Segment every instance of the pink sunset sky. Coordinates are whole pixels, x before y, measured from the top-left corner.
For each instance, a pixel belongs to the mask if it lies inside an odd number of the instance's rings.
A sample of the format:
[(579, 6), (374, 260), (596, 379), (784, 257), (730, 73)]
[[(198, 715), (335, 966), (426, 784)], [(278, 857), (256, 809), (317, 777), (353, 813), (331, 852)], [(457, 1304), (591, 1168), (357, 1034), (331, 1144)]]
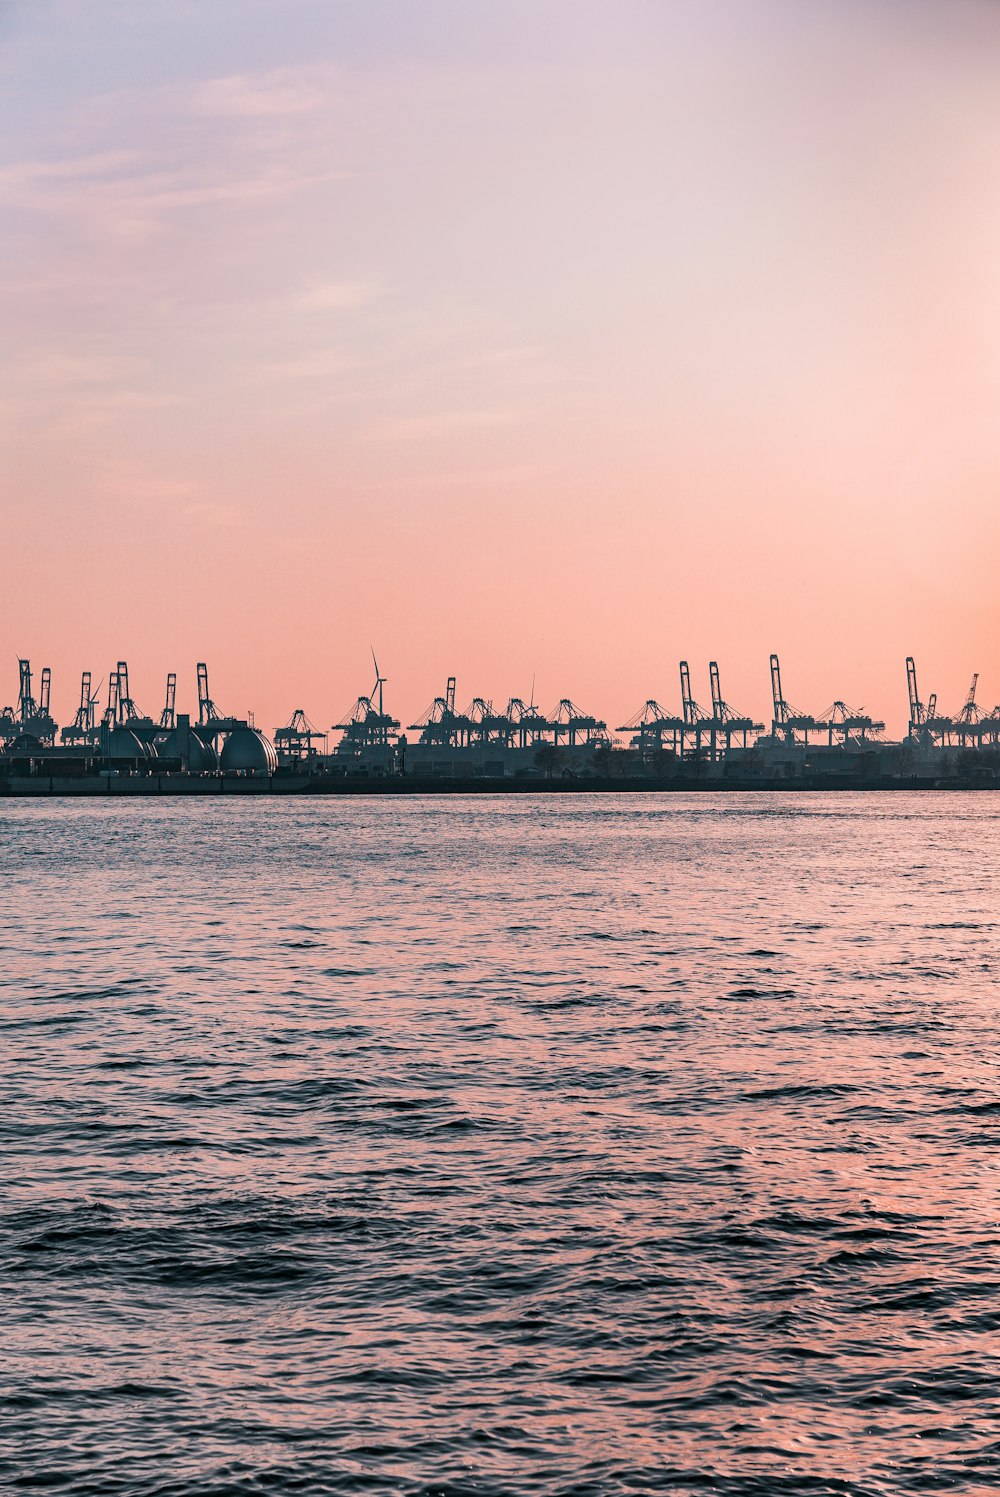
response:
[(16, 698), (16, 655), (53, 667), (55, 716), (71, 717), (83, 667), (99, 678), (126, 657), (139, 707), (158, 714), (166, 670), (179, 672), (179, 707), (193, 704), (195, 660), (208, 660), (216, 702), (272, 728), (299, 706), (326, 726), (371, 682), (370, 643), (388, 680), (386, 704), (407, 724), (456, 673), (459, 700), (535, 693), (544, 709), (565, 694), (617, 726), (649, 696), (676, 705), (678, 658), (690, 659), (698, 699), (708, 699), (707, 660), (719, 659), (727, 700), (769, 722), (768, 652), (780, 652), (789, 700), (817, 713), (838, 696), (903, 728), (906, 653), (952, 712), (978, 669), (984, 707), (1000, 700), (1000, 127), (1000, 6), (991, 0), (499, 0), (17, 0), (0, 5), (3, 379), (0, 705)]

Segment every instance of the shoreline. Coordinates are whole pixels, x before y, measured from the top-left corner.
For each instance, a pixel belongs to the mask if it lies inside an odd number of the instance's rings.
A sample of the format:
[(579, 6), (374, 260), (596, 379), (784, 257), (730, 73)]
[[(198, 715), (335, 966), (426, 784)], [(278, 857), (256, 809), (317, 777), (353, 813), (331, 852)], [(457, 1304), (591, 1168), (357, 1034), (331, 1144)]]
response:
[(562, 777), (549, 779), (466, 777), (402, 777), (342, 779), (277, 774), (271, 777), (241, 776), (129, 775), (114, 777), (10, 776), (0, 780), (0, 799), (193, 797), (206, 796), (433, 796), (482, 795), (507, 796), (605, 794), (710, 794), (920, 791), (983, 791), (1000, 789), (997, 780), (945, 779), (936, 776), (866, 777), (799, 776), (792, 778), (727, 779), (723, 778), (586, 778)]

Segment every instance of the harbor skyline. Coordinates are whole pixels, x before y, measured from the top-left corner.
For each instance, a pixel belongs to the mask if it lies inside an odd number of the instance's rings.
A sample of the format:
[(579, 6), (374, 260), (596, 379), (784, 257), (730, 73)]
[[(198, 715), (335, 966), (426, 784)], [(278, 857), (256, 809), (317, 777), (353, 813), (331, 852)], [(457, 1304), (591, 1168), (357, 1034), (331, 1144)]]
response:
[[(158, 699), (144, 692), (126, 659), (119, 658), (104, 676), (84, 669), (73, 702), (59, 702), (50, 665), (33, 666), (30, 657), (18, 657), (17, 690), (7, 702), (0, 691), (0, 752), (25, 733), (53, 743), (62, 723), (61, 742), (97, 741), (98, 725), (146, 724), (150, 744), (155, 723), (168, 734), (181, 712), (193, 724), (248, 722), (280, 741), (282, 731), (291, 732), (295, 756), (348, 733), (363, 717), (379, 725), (371, 742), (417, 742), (442, 716), (453, 727), (442, 737), (431, 731), (429, 741), (502, 738), (537, 743), (540, 729), (560, 743), (560, 724), (587, 723), (586, 739), (627, 747), (649, 746), (649, 726), (659, 724), (656, 747), (671, 745), (681, 756), (703, 747), (701, 725), (716, 725), (710, 741), (712, 758), (733, 744), (745, 748), (759, 739), (790, 736), (793, 741), (820, 743), (890, 743), (908, 738), (943, 747), (996, 745), (1000, 732), (1000, 703), (994, 683), (974, 672), (960, 701), (933, 687), (923, 691), (915, 657), (905, 657), (905, 713), (880, 713), (879, 707), (835, 691), (824, 708), (786, 687), (778, 654), (770, 653), (768, 664), (769, 694), (766, 708), (738, 701), (723, 687), (719, 662), (709, 661), (703, 673), (684, 658), (678, 661), (672, 688), (648, 692), (636, 710), (601, 715), (599, 704), (578, 701), (564, 692), (554, 696), (533, 676), (529, 694), (511, 690), (491, 695), (448, 674), (419, 711), (398, 705), (416, 700), (411, 687), (395, 698), (371, 648), (371, 680), (342, 711), (317, 711), (311, 688), (296, 695), (294, 678), (286, 683), (297, 705), (268, 720), (254, 706), (236, 705), (220, 693), (221, 711), (210, 691), (207, 662), (199, 662), (190, 675), (168, 671)], [(537, 727), (525, 738), (518, 725), (529, 720)]]

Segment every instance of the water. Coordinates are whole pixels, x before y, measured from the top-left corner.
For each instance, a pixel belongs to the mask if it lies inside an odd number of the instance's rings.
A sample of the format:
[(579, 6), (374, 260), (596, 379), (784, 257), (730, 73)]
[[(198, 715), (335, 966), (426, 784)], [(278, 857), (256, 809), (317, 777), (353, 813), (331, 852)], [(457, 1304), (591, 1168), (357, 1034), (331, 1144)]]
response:
[(1000, 1481), (1000, 1091), (997, 971), (1000, 906), (1000, 796), (840, 795), (488, 799), (0, 803), (0, 1274), (0, 1489), (78, 1494), (390, 1494), (845, 1493), (992, 1492)]

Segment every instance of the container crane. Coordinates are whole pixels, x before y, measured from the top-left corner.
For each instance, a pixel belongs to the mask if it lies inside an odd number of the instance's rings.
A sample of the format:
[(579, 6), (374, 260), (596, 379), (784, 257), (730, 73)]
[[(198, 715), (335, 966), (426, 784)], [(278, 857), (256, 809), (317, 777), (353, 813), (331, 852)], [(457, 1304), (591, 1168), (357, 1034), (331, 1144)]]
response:
[(308, 718), (303, 709), (299, 708), (294, 711), (288, 724), (276, 730), (274, 739), (275, 747), (282, 762), (298, 762), (316, 757), (317, 751), (313, 743), (321, 743), (325, 753), (326, 741), (326, 734), (316, 728)]
[(118, 721), (124, 724), (134, 718), (142, 717), (130, 695), (127, 661), (119, 660), (117, 664), (117, 673), (119, 686), (118, 703)]
[(809, 746), (809, 733), (828, 728), (827, 722), (797, 711), (791, 707), (783, 693), (779, 657), (773, 653), (770, 657), (770, 666), (773, 706), (772, 737), (783, 739), (789, 745), (796, 743), (796, 732), (802, 732), (804, 746)]
[(373, 648), (372, 657), (375, 670), (375, 682), (368, 695), (359, 696), (354, 706), (332, 729), (344, 735), (335, 751), (336, 755), (357, 759), (368, 756), (372, 750), (380, 750), (380, 762), (387, 765), (386, 757), (392, 740), (398, 737), (399, 720), (385, 713), (383, 689), (387, 679), (381, 675)]
[(157, 726), (150, 717), (139, 710), (130, 693), (128, 663), (121, 659), (117, 664), (118, 692), (116, 721), (118, 725), (125, 726), (144, 743), (152, 743), (157, 731)]
[(408, 731), (421, 730), (420, 744), (456, 747), (465, 747), (469, 744), (472, 725), (467, 717), (457, 715), (455, 711), (456, 687), (456, 677), (450, 675), (447, 679), (445, 695), (435, 698), (431, 705), (414, 724), (410, 725)]
[(221, 736), (232, 732), (239, 728), (247, 726), (248, 720), (224, 715), (220, 713), (210, 695), (209, 688), (208, 668), (206, 662), (197, 662), (198, 705), (199, 711), (196, 733), (203, 742), (212, 743)]
[(683, 752), (684, 719), (666, 710), (654, 699), (647, 699), (643, 707), (616, 731), (636, 734), (632, 743), (644, 759), (665, 752), (665, 742), (669, 739), (669, 751), (679, 758)]
[(199, 725), (204, 726), (220, 720), (221, 716), (209, 694), (208, 668), (206, 662), (198, 662), (197, 667), (197, 683), (198, 687)]
[(981, 747), (983, 734), (981, 725), (984, 717), (982, 710), (976, 705), (976, 694), (978, 682), (978, 672), (972, 675), (971, 684), (962, 707), (954, 717), (954, 727), (961, 747), (968, 747), (971, 741), (977, 748)]
[(19, 691), (17, 713), (23, 728), (38, 714), (38, 705), (33, 695), (31, 666), (29, 659), (19, 659)]
[(171, 672), (167, 674), (165, 704), (159, 719), (159, 729), (166, 731), (172, 731), (176, 726), (176, 714), (175, 710), (177, 673)]
[(513, 732), (513, 725), (509, 716), (495, 710), (493, 702), (482, 697), (475, 697), (467, 708), (464, 715), (470, 721), (472, 741), (481, 746), (497, 745), (509, 748)]
[(552, 729), (551, 725), (533, 702), (525, 704), (522, 698), (512, 697), (508, 702), (505, 715), (509, 726), (510, 740), (513, 745), (522, 749), (537, 746)]
[(839, 746), (845, 748), (852, 746), (852, 734), (854, 745), (864, 745), (872, 738), (878, 739), (885, 729), (885, 723), (874, 720), (861, 709), (853, 709), (841, 700), (836, 700), (824, 714), (825, 724), (828, 730), (828, 746), (834, 747), (839, 740)]
[(49, 712), (51, 673), (48, 667), (43, 668), (41, 676), (41, 700), (36, 700), (34, 696), (30, 659), (19, 659), (19, 689), (16, 732), (34, 737), (42, 744), (53, 745), (56, 726)]
[(924, 705), (921, 701), (919, 695), (915, 662), (914, 657), (908, 656), (906, 660), (907, 686), (909, 709), (909, 736), (916, 738), (921, 736), (919, 730), (925, 726), (927, 713)]
[(925, 748), (950, 744), (955, 724), (953, 719), (937, 714), (937, 692), (930, 695), (925, 706), (919, 695), (915, 663), (912, 656), (906, 658), (908, 700), (910, 717), (909, 724), (909, 736), (917, 741)]
[(748, 747), (748, 735), (752, 732), (762, 732), (764, 725), (737, 713), (726, 703), (722, 695), (718, 662), (711, 661), (709, 665), (710, 683), (712, 702), (712, 715), (709, 721), (711, 735), (710, 752), (713, 761), (717, 756), (718, 739), (723, 737), (726, 753), (731, 747), (733, 737), (741, 737), (744, 750)]
[(702, 743), (702, 736), (706, 726), (710, 720), (708, 715), (693, 698), (691, 687), (690, 672), (688, 662), (682, 659), (679, 664), (684, 730), (682, 744), (689, 732), (694, 736), (694, 755), (700, 755)]
[(995, 747), (1000, 741), (1000, 703), (997, 703), (981, 721), (981, 728), (983, 736)]
[(569, 699), (561, 699), (555, 711), (549, 714), (548, 724), (553, 733), (553, 741), (556, 747), (560, 747), (560, 739), (565, 738), (566, 746), (575, 747), (579, 741), (585, 744), (607, 741), (607, 724), (583, 712)]
[(98, 702), (96, 696), (92, 692), (92, 676), (90, 671), (83, 671), (81, 679), (80, 701), (72, 724), (62, 729), (61, 738), (64, 743), (71, 744), (93, 743), (95, 739), (95, 719)]
[(120, 698), (120, 679), (118, 671), (114, 670), (109, 675), (108, 701), (102, 719), (102, 726), (112, 728), (119, 722)]

